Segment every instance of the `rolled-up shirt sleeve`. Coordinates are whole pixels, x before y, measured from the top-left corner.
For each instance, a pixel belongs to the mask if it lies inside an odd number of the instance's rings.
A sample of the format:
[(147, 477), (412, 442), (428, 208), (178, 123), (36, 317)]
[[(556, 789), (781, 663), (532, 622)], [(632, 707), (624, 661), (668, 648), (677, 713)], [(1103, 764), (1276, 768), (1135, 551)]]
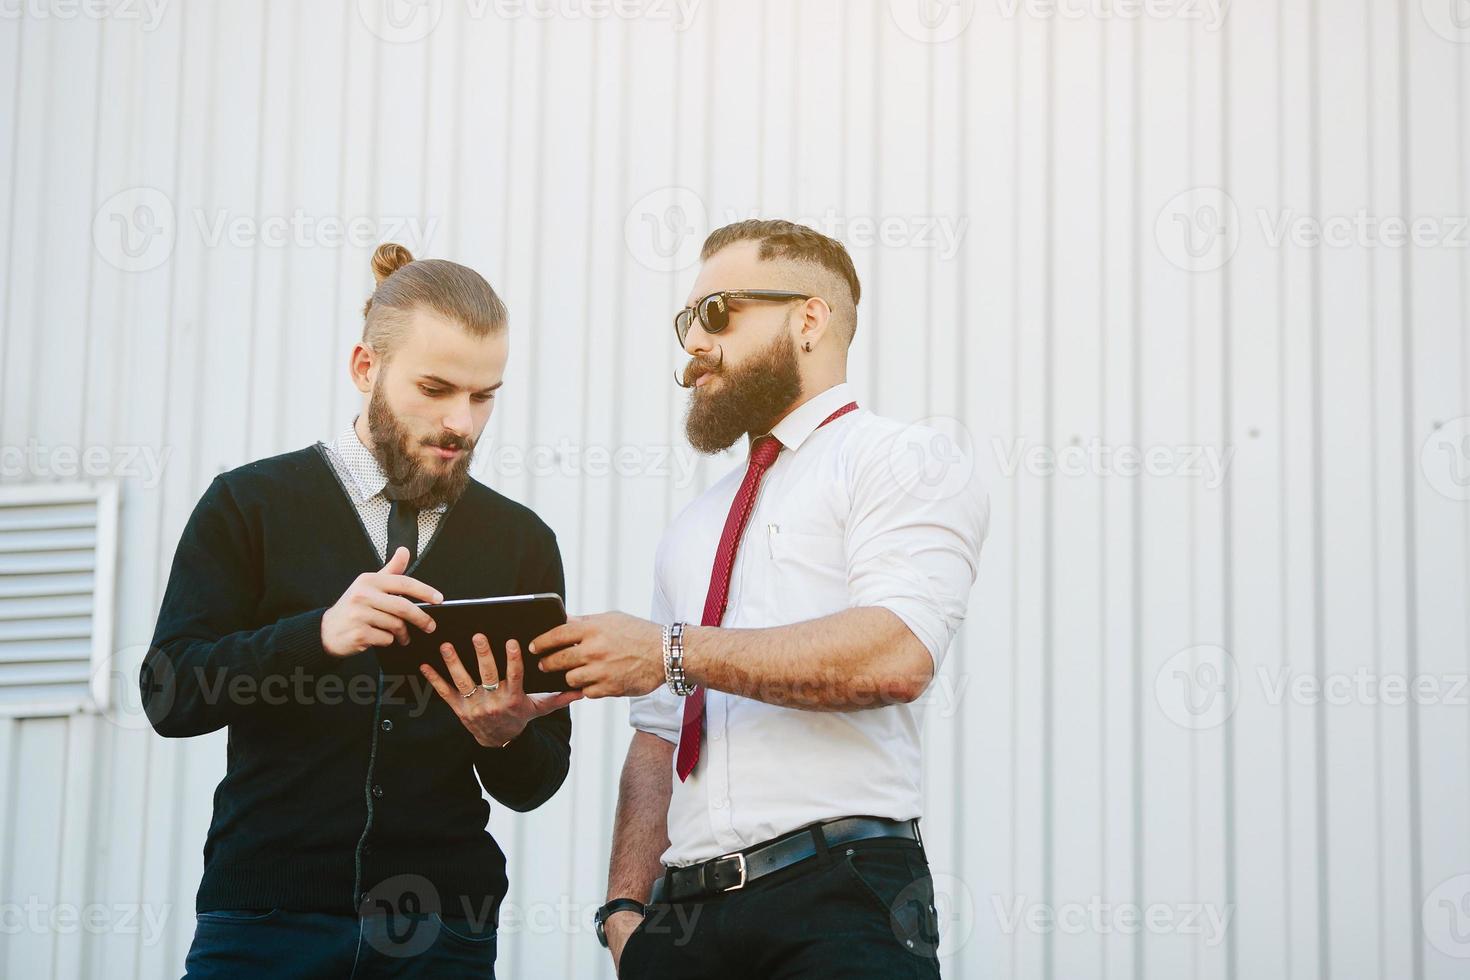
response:
[[(635, 729), (653, 734), (669, 742), (677, 744), (681, 728), (683, 699), (678, 697), (663, 684), (649, 694), (630, 700), (630, 723)], [(653, 598), (651, 603), (650, 620), (661, 625), (673, 622), (675, 617), (663, 586), (660, 567), (662, 562), (661, 557), (655, 561)]]
[(849, 599), (853, 606), (887, 608), (901, 619), (930, 652), (937, 671), (949, 645), (964, 618), (977, 573), (980, 550), (988, 528), (989, 502), (972, 460), (946, 436), (923, 426), (909, 426), (869, 445), (854, 457), (849, 472), (851, 508), (845, 534)]

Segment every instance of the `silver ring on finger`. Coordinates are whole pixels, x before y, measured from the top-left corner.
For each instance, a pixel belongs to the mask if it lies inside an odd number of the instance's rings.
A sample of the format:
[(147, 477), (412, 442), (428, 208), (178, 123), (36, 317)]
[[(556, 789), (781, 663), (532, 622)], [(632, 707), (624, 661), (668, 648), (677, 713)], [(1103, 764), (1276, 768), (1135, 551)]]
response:
[(498, 681), (491, 684), (483, 684), (479, 685), (479, 688), (489, 693), (492, 693), (498, 690), (500, 686), (500, 682)]

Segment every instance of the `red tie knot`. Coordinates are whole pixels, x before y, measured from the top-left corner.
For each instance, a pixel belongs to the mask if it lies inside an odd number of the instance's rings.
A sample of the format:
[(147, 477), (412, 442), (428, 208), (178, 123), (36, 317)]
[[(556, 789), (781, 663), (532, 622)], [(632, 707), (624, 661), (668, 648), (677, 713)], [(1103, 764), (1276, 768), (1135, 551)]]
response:
[(768, 468), (774, 461), (783, 447), (779, 440), (770, 434), (758, 438), (753, 442), (750, 455), (749, 466), (763, 471)]

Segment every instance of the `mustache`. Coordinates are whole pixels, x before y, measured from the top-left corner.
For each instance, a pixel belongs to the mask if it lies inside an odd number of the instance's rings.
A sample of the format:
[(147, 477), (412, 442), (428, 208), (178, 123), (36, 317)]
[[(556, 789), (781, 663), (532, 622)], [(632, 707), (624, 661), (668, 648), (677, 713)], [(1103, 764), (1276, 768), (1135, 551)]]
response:
[(449, 449), (468, 450), (472, 449), (474, 443), (471, 439), (450, 435), (437, 440), (426, 440), (425, 445), (437, 448)]
[(685, 389), (692, 389), (695, 385), (695, 381), (703, 374), (716, 372), (722, 368), (724, 359), (723, 348), (719, 347), (719, 360), (711, 362), (708, 358), (698, 357), (693, 358), (681, 372), (676, 372), (674, 376), (676, 385)]

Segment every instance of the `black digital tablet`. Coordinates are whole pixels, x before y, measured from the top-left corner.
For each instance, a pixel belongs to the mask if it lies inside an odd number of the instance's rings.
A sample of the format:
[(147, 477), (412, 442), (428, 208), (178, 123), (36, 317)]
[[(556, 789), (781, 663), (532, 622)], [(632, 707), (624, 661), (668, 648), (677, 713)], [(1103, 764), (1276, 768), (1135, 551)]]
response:
[(527, 652), (527, 645), (538, 636), (568, 620), (561, 598), (553, 593), (530, 595), (453, 600), (437, 604), (415, 603), (427, 611), (436, 623), (434, 633), (426, 633), (413, 625), (409, 626), (410, 643), (377, 648), (379, 661), (385, 670), (395, 673), (416, 674), (420, 664), (427, 663), (452, 684), (453, 680), (440, 652), (442, 643), (451, 642), (468, 674), (479, 683), (478, 661), (471, 639), (475, 633), (484, 633), (490, 644), (500, 679), (504, 681), (506, 665), (505, 642), (512, 639), (518, 641), (524, 666), (524, 690), (528, 693), (549, 693), (570, 690), (563, 672), (542, 673), (537, 667), (537, 658)]

